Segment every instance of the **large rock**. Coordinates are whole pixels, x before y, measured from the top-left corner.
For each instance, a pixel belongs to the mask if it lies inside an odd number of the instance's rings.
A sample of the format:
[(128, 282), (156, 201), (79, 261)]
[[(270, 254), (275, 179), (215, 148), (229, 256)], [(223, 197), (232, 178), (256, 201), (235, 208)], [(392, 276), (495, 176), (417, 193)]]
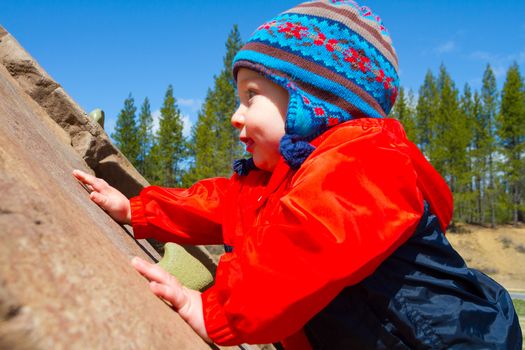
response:
[[(111, 142), (108, 136), (98, 123), (92, 120), (64, 90), (45, 71), (1, 25), (0, 27), (0, 64), (4, 65), (8, 72), (16, 81), (21, 89), (44, 110), (45, 114), (54, 121), (64, 132), (57, 132), (59, 141), (73, 148), (89, 167), (86, 171), (106, 180), (109, 184), (118, 189), (129, 198), (138, 194), (142, 188), (149, 184), (120, 151)], [(186, 251), (198, 259), (214, 275), (216, 264), (213, 258), (203, 246), (185, 246)], [(158, 250), (163, 246), (154, 240), (148, 240)]]
[(2, 197), (0, 204), (0, 323), (0, 349), (25, 348), (75, 348), (79, 349), (98, 348), (169, 348), (204, 349), (209, 348), (177, 315), (145, 288), (145, 281), (130, 267), (129, 260), (133, 255), (148, 257), (145, 252), (108, 216), (90, 201), (85, 190), (71, 175), (72, 168), (87, 169), (86, 165), (71, 148), (58, 141), (56, 135), (61, 133), (40, 107), (21, 91), (6, 69), (0, 64), (0, 190)]
[(210, 349), (173, 310), (150, 292), (144, 279), (136, 273), (129, 263), (130, 258), (137, 255), (153, 262), (160, 258), (146, 241), (135, 241), (127, 230), (117, 224), (102, 210), (91, 202), (86, 191), (70, 174), (74, 167), (88, 172), (91, 165), (99, 176), (106, 170), (130, 178), (128, 196), (146, 183), (111, 144), (102, 129), (87, 119), (73, 101), (17, 45), (16, 41), (0, 27), (0, 133), (0, 240), (0, 349)]
[(104, 178), (107, 182), (116, 187), (128, 197), (135, 196), (148, 183), (110, 141), (103, 129), (95, 122), (90, 119), (87, 115), (69, 96), (19, 44), (7, 31), (0, 26), (0, 61), (18, 83), (22, 90), (41, 106), (47, 114), (66, 132), (69, 137), (63, 141), (72, 146), (99, 178)]

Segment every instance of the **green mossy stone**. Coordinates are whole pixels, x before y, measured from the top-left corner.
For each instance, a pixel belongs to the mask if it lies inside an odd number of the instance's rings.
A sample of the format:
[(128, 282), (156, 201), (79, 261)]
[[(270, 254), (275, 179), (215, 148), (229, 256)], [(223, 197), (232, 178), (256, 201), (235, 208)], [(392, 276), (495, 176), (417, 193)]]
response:
[(103, 110), (99, 109), (95, 109), (89, 113), (89, 116), (96, 122), (104, 129), (105, 114)]
[(157, 264), (174, 276), (185, 286), (191, 289), (202, 291), (213, 282), (213, 277), (209, 270), (197, 259), (191, 255), (180, 245), (173, 243), (166, 243), (164, 247), (164, 256)]

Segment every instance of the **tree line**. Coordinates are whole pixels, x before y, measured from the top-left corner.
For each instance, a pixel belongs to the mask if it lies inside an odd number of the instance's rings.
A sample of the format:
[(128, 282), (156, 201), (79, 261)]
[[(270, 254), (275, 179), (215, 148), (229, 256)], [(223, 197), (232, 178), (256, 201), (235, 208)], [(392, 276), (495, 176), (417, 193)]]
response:
[[(495, 74), (489, 64), (485, 70), (480, 91), (474, 90), (467, 84), (459, 91), (444, 65), (440, 67), (437, 76), (428, 71), (416, 97), (413, 91), (400, 88), (397, 101), (390, 116), (402, 122), (410, 140), (416, 143), (433, 165), (444, 177), (453, 192), (455, 210), (454, 221), (491, 225), (523, 222), (524, 211), (525, 163), (524, 159), (525, 143), (525, 83), (515, 62), (509, 67), (501, 92), (497, 87)], [(183, 119), (171, 86), (167, 88), (160, 114), (158, 131), (153, 132), (153, 118), (148, 97), (144, 99), (138, 115), (131, 93), (126, 99), (117, 119), (116, 127), (112, 136), (116, 144), (138, 170), (152, 184), (170, 187), (187, 187), (202, 178), (231, 175), (233, 161), (243, 156), (244, 152), (238, 138), (238, 132), (230, 125), (230, 118), (238, 103), (231, 71), (233, 58), (242, 45), (238, 28), (234, 26), (227, 39), (222, 71), (214, 77), (213, 87), (209, 89), (189, 138), (183, 136)]]
[(513, 63), (508, 69), (502, 90), (498, 91), (495, 74), (488, 64), (483, 74), (481, 90), (474, 90), (466, 83), (461, 93), (442, 63), (436, 78), (431, 71), (427, 72), (423, 84), (419, 87), (417, 101), (413, 92), (400, 88), (399, 95), (391, 116), (398, 119), (403, 123), (409, 139), (416, 143), (437, 170), (444, 176), (454, 195), (454, 220), (476, 224), (487, 224), (493, 227), (500, 223), (514, 223), (523, 222), (524, 206), (523, 198), (525, 182), (525, 86), (517, 63)]
[(153, 118), (149, 100), (147, 96), (142, 103), (138, 117), (134, 99), (131, 94), (124, 100), (124, 106), (118, 115), (114, 133), (111, 135), (116, 145), (144, 177), (152, 184), (169, 187), (186, 187), (203, 178), (232, 175), (232, 162), (244, 155), (244, 149), (238, 141), (238, 132), (230, 125), (230, 118), (238, 103), (231, 71), (233, 59), (242, 45), (238, 27), (234, 26), (226, 41), (226, 54), (223, 59), (223, 67), (219, 74), (214, 77), (214, 86), (208, 90), (205, 100), (198, 115), (197, 122), (193, 126), (188, 140), (183, 135), (183, 120), (171, 84), (167, 88), (160, 111), (159, 126), (155, 133), (153, 129)]

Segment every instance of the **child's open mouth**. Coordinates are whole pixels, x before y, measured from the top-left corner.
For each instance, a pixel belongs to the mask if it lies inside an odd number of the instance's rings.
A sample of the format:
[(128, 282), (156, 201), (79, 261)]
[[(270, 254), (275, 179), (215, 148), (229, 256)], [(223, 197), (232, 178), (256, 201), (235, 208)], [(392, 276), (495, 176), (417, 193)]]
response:
[(249, 139), (245, 141), (246, 147), (246, 151), (252, 153), (253, 151), (254, 141), (251, 139)]

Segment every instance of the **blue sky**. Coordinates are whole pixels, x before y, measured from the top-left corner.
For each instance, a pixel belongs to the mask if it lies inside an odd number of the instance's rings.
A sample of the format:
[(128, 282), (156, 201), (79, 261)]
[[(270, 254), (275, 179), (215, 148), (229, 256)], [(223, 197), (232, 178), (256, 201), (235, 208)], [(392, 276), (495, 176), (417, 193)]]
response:
[[(196, 120), (197, 113), (209, 87), (213, 86), (213, 75), (221, 71), (225, 39), (233, 25), (237, 23), (245, 41), (255, 28), (278, 13), (300, 2), (288, 0), (243, 1), (223, 0), (210, 1), (174, 0), (124, 0), (56, 1), (0, 0), (0, 25), (4, 26), (40, 64), (87, 112), (98, 107), (106, 111), (106, 131), (112, 132), (116, 118), (125, 98), (132, 93), (138, 109), (146, 96), (151, 100), (152, 110), (158, 114), (167, 85), (171, 83), (188, 126)], [(466, 83), (479, 90), (483, 72), (488, 62), (493, 67), (500, 88), (505, 77), (506, 70), (514, 60), (519, 63), (522, 76), (525, 72), (525, 0), (362, 0), (360, 4), (368, 6), (381, 16), (392, 37), (399, 57), (401, 85), (417, 91), (428, 69), (436, 73), (443, 62), (461, 90)]]

